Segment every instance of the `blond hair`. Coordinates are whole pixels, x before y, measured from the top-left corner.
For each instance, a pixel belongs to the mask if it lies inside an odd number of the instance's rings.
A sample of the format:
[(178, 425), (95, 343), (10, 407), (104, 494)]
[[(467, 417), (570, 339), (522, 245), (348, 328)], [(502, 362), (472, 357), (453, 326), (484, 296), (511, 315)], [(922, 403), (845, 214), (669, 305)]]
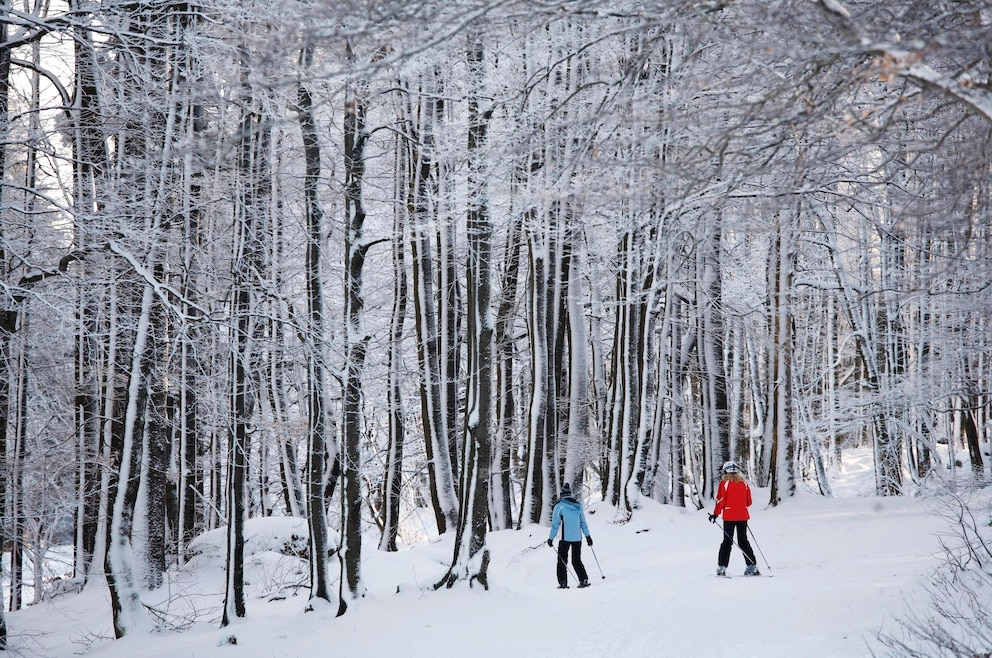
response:
[(745, 480), (744, 476), (739, 472), (735, 472), (731, 473), (726, 473), (722, 476), (722, 480), (726, 482), (729, 481), (740, 482)]

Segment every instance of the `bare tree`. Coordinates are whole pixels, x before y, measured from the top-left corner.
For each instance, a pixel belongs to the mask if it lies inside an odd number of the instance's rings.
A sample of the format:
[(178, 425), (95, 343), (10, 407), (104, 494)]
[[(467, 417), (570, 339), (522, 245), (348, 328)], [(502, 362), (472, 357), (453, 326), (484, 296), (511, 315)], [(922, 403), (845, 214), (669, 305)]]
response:
[(411, 90), (406, 120), (409, 132), (407, 139), (411, 164), (407, 170), (411, 177), (411, 250), (414, 314), (421, 382), (420, 389), (423, 429), (431, 494), (438, 530), (442, 533), (457, 523), (457, 497), (454, 484), (454, 474), (449, 447), (448, 426), (443, 405), (443, 356), (441, 352), (433, 265), (434, 261), (430, 227), (437, 215), (438, 177), (434, 135), (441, 109), (437, 95), (433, 90), (433, 76), (427, 75), (421, 79), (419, 90)]
[(469, 122), (467, 151), (469, 156), (467, 227), (469, 252), (466, 270), (466, 289), (468, 293), (468, 369), (465, 439), (462, 452), (459, 522), (456, 530), (454, 554), (448, 572), (437, 585), (451, 587), (459, 580), (478, 581), (487, 589), (490, 554), (486, 546), (486, 534), (489, 521), (489, 497), (493, 416), (492, 400), (493, 337), (491, 273), (492, 267), (492, 227), (486, 183), (486, 140), (491, 110), (479, 107), (485, 88), (485, 51), (481, 33), (473, 29), (468, 38), (467, 59), (469, 70)]
[[(342, 504), (342, 566), (340, 615), (346, 610), (346, 599), (356, 600), (364, 595), (361, 570), (362, 536), (361, 512), (363, 507), (361, 442), (362, 438), (362, 378), (370, 336), (364, 324), (364, 268), (367, 251), (371, 245), (364, 238), (365, 211), (363, 192), (365, 165), (365, 146), (369, 135), (365, 126), (367, 94), (364, 83), (358, 82), (348, 88), (345, 103), (344, 149), (345, 173), (345, 345), (342, 473), (343, 477)], [(348, 59), (353, 62), (355, 57), (349, 42)]]
[[(303, 141), (306, 166), (304, 185), (307, 233), (306, 257), (307, 315), (306, 337), (308, 368), (307, 378), (308, 426), (307, 515), (310, 533), (311, 599), (330, 600), (327, 569), (328, 545), (325, 492), (327, 438), (326, 383), (323, 355), (325, 338), (323, 301), (322, 250), (324, 232), (323, 212), (317, 190), (321, 173), (321, 150), (313, 109), (312, 95), (304, 82), (299, 82), (297, 107)], [(306, 73), (313, 65), (314, 47), (307, 43), (300, 51), (300, 68)], [(290, 453), (287, 446), (283, 451), (284, 470), (291, 473)]]

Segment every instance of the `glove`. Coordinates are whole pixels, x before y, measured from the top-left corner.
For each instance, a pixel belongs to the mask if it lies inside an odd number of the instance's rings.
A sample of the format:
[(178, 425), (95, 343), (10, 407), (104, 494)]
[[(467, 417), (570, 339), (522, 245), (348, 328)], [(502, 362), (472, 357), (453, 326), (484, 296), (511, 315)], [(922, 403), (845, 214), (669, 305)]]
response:
[(709, 514), (709, 518), (708, 516), (710, 522), (715, 524), (717, 517), (715, 514)]
[(547, 541), (548, 546), (552, 548), (553, 548), (553, 540), (549, 538)]
[(593, 544), (593, 540), (591, 536), (587, 536), (586, 539), (586, 541), (587, 545), (591, 547)]

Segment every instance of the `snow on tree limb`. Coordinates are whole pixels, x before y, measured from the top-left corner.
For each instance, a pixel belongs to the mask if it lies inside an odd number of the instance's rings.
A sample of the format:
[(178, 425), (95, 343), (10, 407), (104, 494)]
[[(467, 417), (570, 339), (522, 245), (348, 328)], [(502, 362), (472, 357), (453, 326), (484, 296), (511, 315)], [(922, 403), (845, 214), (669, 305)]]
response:
[(829, 15), (831, 22), (837, 23), (857, 39), (859, 51), (879, 57), (889, 75), (905, 78), (923, 89), (935, 90), (943, 93), (977, 113), (992, 121), (992, 91), (987, 84), (980, 86), (980, 82), (973, 80), (967, 68), (955, 77), (941, 73), (922, 61), (924, 52), (929, 52), (946, 39), (934, 39), (932, 43), (921, 43), (910, 49), (897, 43), (881, 41), (867, 34), (852, 16), (849, 10), (836, 0), (818, 0), (814, 3)]
[(955, 99), (967, 105), (992, 122), (992, 92), (976, 87), (970, 86), (970, 78), (965, 74), (958, 80), (943, 75), (924, 64), (917, 62), (898, 72), (901, 76), (914, 82), (923, 87), (938, 89)]

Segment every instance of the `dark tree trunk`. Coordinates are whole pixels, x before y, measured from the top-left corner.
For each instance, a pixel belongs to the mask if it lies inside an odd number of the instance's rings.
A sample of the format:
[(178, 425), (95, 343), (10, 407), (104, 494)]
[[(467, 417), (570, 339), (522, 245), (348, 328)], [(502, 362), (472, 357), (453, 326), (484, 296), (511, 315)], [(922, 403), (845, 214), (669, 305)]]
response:
[(463, 459), (459, 518), (451, 566), (446, 575), (437, 585), (450, 587), (460, 579), (466, 579), (471, 583), (476, 580), (488, 590), (489, 552), (486, 548), (486, 534), (489, 516), (489, 489), (491, 457), (493, 332), (491, 308), (491, 290), (492, 230), (486, 190), (485, 156), (478, 152), (486, 145), (488, 116), (478, 110), (478, 96), (482, 91), (484, 61), (481, 41), (474, 32), (469, 43), (468, 54), (469, 71), (475, 93), (469, 98), (469, 127), (468, 142), (469, 158), (467, 232), (469, 249), (466, 282), (468, 294), (468, 369), (465, 444), (462, 450)]
[(416, 97), (416, 107), (410, 110), (413, 133), (409, 135), (410, 163), (411, 249), (414, 313), (420, 382), (421, 412), (429, 485), (438, 532), (442, 534), (457, 523), (457, 504), (444, 401), (443, 379), (444, 375), (437, 311), (430, 225), (437, 221), (436, 210), (438, 186), (438, 176), (433, 147), (436, 116), (439, 109), (434, 93), (421, 90)]
[(521, 251), (522, 217), (518, 215), (512, 222), (506, 240), (505, 257), (500, 303), (496, 314), (495, 341), (497, 390), (494, 403), (496, 416), (496, 434), (493, 449), (496, 466), (491, 489), (494, 493), (490, 508), (493, 528), (497, 530), (509, 529), (513, 525), (511, 500), (512, 496), (511, 483), (516, 423), (514, 365), (514, 310), (517, 301), (518, 275)]
[[(322, 272), (323, 214), (317, 190), (320, 174), (320, 146), (313, 115), (311, 96), (305, 84), (301, 83), (298, 88), (298, 110), (306, 164), (304, 186), (307, 232), (307, 244), (305, 261), (308, 313), (307, 321), (308, 367), (307, 387), (308, 431), (307, 515), (310, 532), (311, 599), (330, 600), (327, 572), (328, 541), (324, 479), (326, 474), (327, 434), (326, 388), (323, 357), (324, 330)], [(306, 45), (300, 52), (300, 66), (305, 71), (312, 65), (313, 49)]]
[[(11, 311), (4, 310), (0, 312), (0, 469), (5, 469), (7, 465), (7, 411), (9, 403), (9, 369), (6, 364), (9, 363), (9, 351), (13, 317)], [(0, 124), (7, 126), (9, 118), (9, 89), (11, 50), (3, 47), (0, 51)], [(0, 595), (0, 650), (5, 650), (7, 645), (7, 630), (3, 599)], [(0, 472), (0, 510), (6, 510), (7, 496), (7, 472)], [(0, 181), (5, 180), (6, 162), (6, 140), (0, 140)], [(0, 559), (7, 539), (7, 525), (4, 523), (0, 525)], [(5, 21), (0, 23), (0, 43), (6, 42), (8, 29)], [(2, 0), (0, 7), (5, 15), (9, 14), (10, 0)], [(7, 257), (0, 240), (0, 263), (6, 267)], [(3, 185), (0, 185), (0, 207), (4, 207)], [(0, 591), (2, 591), (2, 574), (0, 574)], [(4, 227), (0, 224), (0, 236)]]
[[(379, 546), (380, 550), (395, 551), (400, 517), (401, 496), (403, 483), (402, 472), (406, 428), (402, 400), (402, 384), (401, 354), (409, 292), (404, 239), (406, 223), (405, 209), (399, 207), (395, 213), (393, 234), (391, 240), (394, 297), (390, 325), (390, 338), (387, 357), (389, 374), (387, 393), (387, 411), (389, 415), (389, 441), (383, 486), (383, 531)], [(402, 180), (407, 172), (403, 171), (406, 161), (400, 154), (401, 148), (398, 143), (396, 162), (398, 170), (397, 178)]]
[[(244, 527), (247, 514), (247, 504), (250, 445), (248, 431), (254, 412), (258, 362), (253, 341), (256, 329), (253, 290), (264, 276), (265, 270), (262, 254), (263, 220), (268, 212), (270, 127), (264, 114), (253, 109), (254, 93), (246, 81), (244, 92), (248, 107), (243, 115), (238, 158), (238, 173), (242, 178), (242, 192), (236, 201), (234, 278), (232, 293), (233, 348), (230, 359), (231, 393), (231, 423), (228, 436), (228, 544), (226, 568), (227, 582), (221, 628), (245, 615), (244, 586)], [(251, 65), (247, 52), (243, 52), (244, 77)]]
[[(79, 499), (76, 515), (75, 544), (75, 578), (85, 580), (93, 560), (103, 561), (96, 556), (101, 480), (98, 464), (103, 449), (100, 416), (101, 383), (97, 378), (102, 347), (98, 335), (97, 307), (100, 293), (88, 286), (82, 286), (79, 293), (76, 350), (76, 433), (79, 458), (77, 476)], [(73, 110), (73, 167), (76, 216), (75, 243), (86, 249), (92, 242), (93, 229), (87, 225), (94, 206), (94, 194), (99, 190), (108, 155), (100, 126), (98, 95), (95, 80), (96, 60), (91, 35), (84, 25), (73, 28), (75, 103)], [(70, 2), (72, 10), (78, 10), (78, 0)], [(88, 263), (83, 263), (86, 273), (93, 267)]]
[[(155, 370), (149, 383), (150, 393), (147, 431), (145, 435), (146, 465), (145, 479), (146, 497), (145, 521), (147, 532), (144, 572), (146, 588), (154, 589), (161, 585), (166, 567), (167, 539), (167, 512), (168, 486), (167, 473), (169, 465), (169, 433), (167, 427), (167, 392), (164, 374), (159, 370)], [(153, 303), (150, 331), (149, 355), (150, 367), (159, 369), (165, 366), (161, 343), (166, 340), (164, 310), (157, 298)], [(163, 268), (159, 265), (155, 269), (156, 280), (163, 280)]]
[[(361, 446), (362, 438), (362, 377), (369, 338), (364, 326), (364, 266), (368, 245), (364, 240), (365, 210), (363, 196), (366, 139), (365, 116), (366, 92), (362, 84), (347, 91), (344, 132), (345, 148), (345, 302), (346, 342), (343, 422), (342, 507), (344, 545), (341, 604), (339, 614), (346, 609), (345, 590), (349, 599), (354, 600), (364, 595), (362, 581), (361, 562), (362, 536), (361, 515), (363, 499), (362, 494)], [(349, 60), (353, 58), (349, 43)]]
[[(144, 625), (145, 618), (130, 560), (132, 527), (141, 474), (140, 448), (145, 432), (144, 420), (148, 397), (148, 379), (152, 362), (149, 352), (148, 319), (152, 304), (152, 290), (146, 286), (143, 290), (136, 280), (124, 277), (117, 290), (120, 317), (138, 319), (134, 334), (122, 343), (122, 348), (114, 356), (113, 377), (107, 390), (112, 399), (111, 430), (111, 476), (109, 499), (112, 506), (107, 525), (106, 577), (111, 597), (115, 634), (118, 639)], [(112, 326), (110, 330), (124, 333), (123, 326)]]

